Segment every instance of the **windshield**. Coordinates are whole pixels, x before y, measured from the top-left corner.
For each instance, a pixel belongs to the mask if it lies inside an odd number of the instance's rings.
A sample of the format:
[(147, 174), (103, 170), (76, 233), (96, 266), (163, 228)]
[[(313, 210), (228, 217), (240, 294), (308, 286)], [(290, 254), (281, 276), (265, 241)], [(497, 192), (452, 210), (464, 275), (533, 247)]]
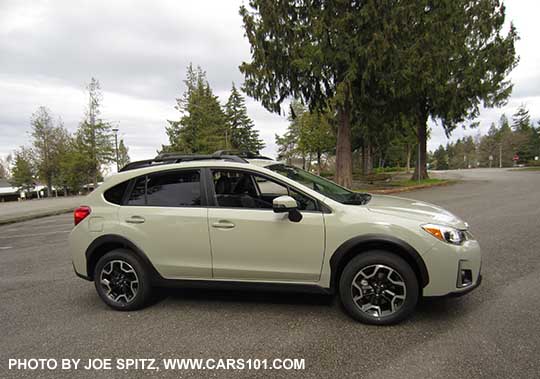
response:
[(307, 171), (294, 167), (281, 164), (276, 164), (266, 167), (269, 169), (320, 193), (325, 196), (343, 204), (362, 205), (367, 203), (371, 199), (371, 195), (364, 193), (360, 193), (354, 192), (342, 187), (331, 181), (322, 177), (312, 174)]

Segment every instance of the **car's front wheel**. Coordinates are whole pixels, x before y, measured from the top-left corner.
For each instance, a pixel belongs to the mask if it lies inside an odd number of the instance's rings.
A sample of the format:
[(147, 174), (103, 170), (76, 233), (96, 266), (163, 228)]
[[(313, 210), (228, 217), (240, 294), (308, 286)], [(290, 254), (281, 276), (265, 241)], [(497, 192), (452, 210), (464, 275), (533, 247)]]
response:
[(342, 273), (339, 285), (340, 297), (344, 307), (353, 318), (364, 323), (383, 325), (393, 324), (401, 321), (411, 315), (418, 301), (419, 294), (418, 283), (415, 273), (407, 262), (397, 255), (386, 251), (378, 251), (374, 250), (357, 255), (347, 264)]
[(117, 310), (127, 311), (139, 309), (143, 307), (147, 304), (151, 294), (151, 284), (147, 271), (142, 263), (130, 250), (118, 249), (107, 253), (99, 259), (95, 267), (94, 274), (94, 281), (97, 292), (101, 299), (110, 307)]

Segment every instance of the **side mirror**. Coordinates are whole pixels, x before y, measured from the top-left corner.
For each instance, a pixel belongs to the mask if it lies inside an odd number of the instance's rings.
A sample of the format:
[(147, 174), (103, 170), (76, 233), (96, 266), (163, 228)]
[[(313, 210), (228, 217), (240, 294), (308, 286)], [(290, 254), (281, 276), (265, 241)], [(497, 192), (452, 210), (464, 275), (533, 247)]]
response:
[(273, 211), (276, 213), (288, 213), (288, 217), (291, 222), (300, 222), (302, 219), (302, 214), (298, 211), (298, 207), (297, 203), (295, 199), (289, 196), (279, 196), (273, 200)]

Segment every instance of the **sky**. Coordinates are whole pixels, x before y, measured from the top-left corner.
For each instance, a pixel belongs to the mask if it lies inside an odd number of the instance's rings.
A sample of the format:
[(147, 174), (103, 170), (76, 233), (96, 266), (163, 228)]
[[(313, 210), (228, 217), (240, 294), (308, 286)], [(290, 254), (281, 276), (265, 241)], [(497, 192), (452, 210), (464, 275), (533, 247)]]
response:
[[(223, 105), (226, 101), (233, 82), (240, 87), (244, 79), (237, 66), (250, 59), (250, 46), (244, 35), (241, 18), (238, 12), (241, 0), (214, 1), (204, 0), (190, 1), (166, 0), (144, 1), (0, 0), (0, 157), (4, 157), (22, 145), (29, 145), (30, 118), (39, 106), (47, 106), (56, 118), (61, 118), (66, 128), (73, 133), (84, 116), (88, 100), (85, 88), (92, 76), (100, 80), (103, 91), (103, 118), (119, 128), (119, 136), (126, 141), (132, 160), (151, 158), (167, 139), (165, 128), (167, 121), (181, 118), (173, 106), (184, 91), (183, 81), (188, 64), (200, 65), (206, 72), (209, 83)], [(520, 37), (516, 47), (521, 61), (511, 74), (514, 90), (507, 104), (501, 108), (482, 110), (478, 119), (480, 126), (474, 130), (457, 128), (450, 139), (486, 132), (492, 122), (496, 122), (503, 112), (510, 117), (521, 103), (527, 106), (534, 121), (540, 119), (540, 51), (538, 47), (540, 3), (534, 0), (506, 0), (507, 20), (514, 22)], [(256, 100), (246, 97), (248, 111), (267, 146), (262, 153), (275, 157), (276, 149), (274, 136), (285, 132), (288, 124), (285, 116), (267, 112)], [(448, 142), (442, 127), (431, 122), (432, 132), (428, 146), (430, 150)]]

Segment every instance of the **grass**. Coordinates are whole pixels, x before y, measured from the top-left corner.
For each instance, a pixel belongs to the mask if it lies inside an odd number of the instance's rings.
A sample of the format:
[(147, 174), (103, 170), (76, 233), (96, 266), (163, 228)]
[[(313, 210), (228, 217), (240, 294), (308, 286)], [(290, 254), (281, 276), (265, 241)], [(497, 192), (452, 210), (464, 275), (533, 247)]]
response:
[(354, 189), (355, 191), (360, 192), (385, 193), (389, 193), (400, 192), (422, 188), (427, 188), (437, 186), (445, 185), (457, 182), (453, 180), (431, 178), (419, 181), (410, 179), (406, 180), (394, 181), (386, 183), (383, 183), (369, 187), (363, 188)]
[(531, 167), (527, 167), (521, 168), (511, 169), (511, 171), (540, 171), (540, 166), (533, 166)]
[(449, 180), (432, 178), (428, 178), (430, 179), (424, 179), (420, 181), (416, 180), (410, 180), (412, 179), (393, 182), (396, 184), (401, 187), (417, 186), (432, 185), (438, 185), (449, 182)]

